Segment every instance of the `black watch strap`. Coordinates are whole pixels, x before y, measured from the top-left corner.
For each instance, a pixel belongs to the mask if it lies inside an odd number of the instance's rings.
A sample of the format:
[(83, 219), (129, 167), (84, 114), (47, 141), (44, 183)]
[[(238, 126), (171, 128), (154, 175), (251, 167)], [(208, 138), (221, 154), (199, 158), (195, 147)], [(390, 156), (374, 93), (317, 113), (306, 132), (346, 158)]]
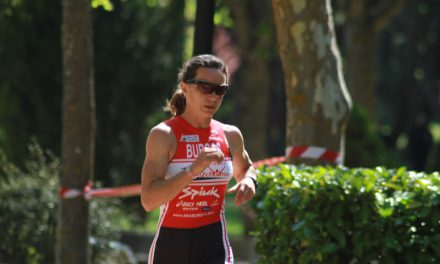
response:
[(248, 178), (249, 178), (253, 181), (255, 188), (255, 190), (257, 190), (259, 186), (257, 179), (253, 177), (248, 176)]

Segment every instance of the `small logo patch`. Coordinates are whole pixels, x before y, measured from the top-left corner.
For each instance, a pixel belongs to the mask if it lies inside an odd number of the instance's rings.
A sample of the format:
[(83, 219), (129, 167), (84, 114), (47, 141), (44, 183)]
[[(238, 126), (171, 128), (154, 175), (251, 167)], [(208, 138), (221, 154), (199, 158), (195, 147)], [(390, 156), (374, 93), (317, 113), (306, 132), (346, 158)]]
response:
[(199, 142), (199, 135), (182, 135), (180, 141), (183, 142)]

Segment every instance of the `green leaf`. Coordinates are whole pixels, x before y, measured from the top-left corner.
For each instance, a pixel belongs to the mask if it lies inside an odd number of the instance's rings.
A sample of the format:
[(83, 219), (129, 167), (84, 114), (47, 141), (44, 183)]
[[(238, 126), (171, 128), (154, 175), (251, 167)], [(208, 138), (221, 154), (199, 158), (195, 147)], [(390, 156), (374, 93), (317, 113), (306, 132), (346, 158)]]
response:
[(292, 231), (296, 231), (300, 229), (300, 228), (304, 226), (305, 222), (303, 219), (302, 221), (300, 221), (296, 223), (293, 225), (292, 226)]
[(110, 0), (92, 0), (92, 7), (95, 8), (101, 7), (105, 10), (107, 11), (111, 11), (115, 8), (114, 7)]
[(340, 230), (340, 229), (333, 224), (332, 223), (328, 223), (327, 225), (326, 223), (326, 229), (332, 237), (336, 239), (336, 240), (342, 248), (345, 248), (346, 244), (346, 240), (345, 236)]
[(322, 248), (322, 252), (326, 254), (329, 254), (335, 252), (338, 248), (338, 246), (334, 243), (329, 243), (325, 244)]
[(312, 262), (313, 256), (308, 252), (305, 252), (301, 253), (298, 259), (298, 264), (308, 264)]
[(386, 218), (390, 217), (393, 213), (393, 208), (391, 207), (378, 207), (378, 211), (381, 217)]
[(382, 185), (395, 190), (402, 190), (402, 187), (392, 183), (386, 182), (382, 184)]

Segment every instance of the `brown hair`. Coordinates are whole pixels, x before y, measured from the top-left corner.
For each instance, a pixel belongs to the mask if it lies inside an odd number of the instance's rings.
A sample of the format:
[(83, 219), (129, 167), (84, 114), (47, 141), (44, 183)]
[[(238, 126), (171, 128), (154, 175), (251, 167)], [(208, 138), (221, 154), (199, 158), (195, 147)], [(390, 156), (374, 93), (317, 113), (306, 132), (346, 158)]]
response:
[[(193, 57), (183, 65), (178, 74), (178, 83), (185, 82), (195, 78), (198, 69), (202, 67), (209, 68), (218, 69), (228, 77), (228, 73), (227, 68), (224, 62), (219, 58), (213, 55), (209, 54), (204, 54)], [(169, 111), (174, 116), (178, 116), (182, 114), (185, 110), (186, 104), (186, 100), (184, 95), (178, 84), (176, 89), (173, 95), (169, 101), (168, 99), (166, 105), (164, 108), (165, 111)]]

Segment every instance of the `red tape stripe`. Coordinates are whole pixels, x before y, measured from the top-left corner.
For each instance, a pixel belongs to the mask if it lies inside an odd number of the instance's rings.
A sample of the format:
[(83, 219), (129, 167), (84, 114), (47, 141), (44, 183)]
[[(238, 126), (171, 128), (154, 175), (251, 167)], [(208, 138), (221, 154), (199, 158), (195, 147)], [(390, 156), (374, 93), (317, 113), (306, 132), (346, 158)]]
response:
[(308, 147), (306, 146), (296, 146), (295, 148), (294, 146), (288, 155), (288, 157), (293, 157), (293, 158), (297, 157), (301, 157), (302, 154), (306, 151)]

